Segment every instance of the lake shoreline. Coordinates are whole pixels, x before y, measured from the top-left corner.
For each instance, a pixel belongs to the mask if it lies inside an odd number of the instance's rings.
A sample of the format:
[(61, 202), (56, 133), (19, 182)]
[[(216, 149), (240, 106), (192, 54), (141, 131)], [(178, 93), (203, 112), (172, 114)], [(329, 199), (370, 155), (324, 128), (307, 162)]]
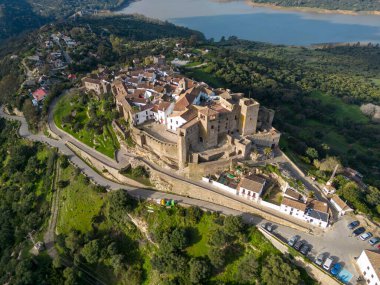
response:
[(311, 13), (320, 14), (340, 14), (344, 15), (361, 16), (359, 15), (365, 16), (367, 15), (380, 16), (380, 11), (362, 11), (340, 10), (332, 10), (319, 8), (307, 7), (298, 7), (296, 6), (292, 7), (280, 6), (272, 4), (258, 3), (255, 2), (250, 0), (245, 0), (245, 2), (248, 6), (255, 7), (259, 7), (270, 8), (274, 10), (284, 11), (295, 12)]

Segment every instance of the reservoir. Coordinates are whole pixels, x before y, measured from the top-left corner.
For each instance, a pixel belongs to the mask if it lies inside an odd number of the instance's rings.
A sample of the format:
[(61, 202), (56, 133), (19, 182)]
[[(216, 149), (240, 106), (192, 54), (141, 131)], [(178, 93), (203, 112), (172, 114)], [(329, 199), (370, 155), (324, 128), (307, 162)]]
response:
[(380, 15), (351, 15), (330, 13), (326, 14), (291, 10), (284, 10), (273, 8), (253, 6), (242, 0), (231, 1), (203, 0), (141, 0), (132, 3), (127, 7), (116, 13), (129, 14), (141, 14), (151, 18), (166, 20), (172, 23), (200, 31), (208, 38), (214, 38), (217, 42), (222, 37), (236, 36), (242, 39), (288, 45), (307, 45), (323, 43), (348, 43), (365, 42), (380, 43)]

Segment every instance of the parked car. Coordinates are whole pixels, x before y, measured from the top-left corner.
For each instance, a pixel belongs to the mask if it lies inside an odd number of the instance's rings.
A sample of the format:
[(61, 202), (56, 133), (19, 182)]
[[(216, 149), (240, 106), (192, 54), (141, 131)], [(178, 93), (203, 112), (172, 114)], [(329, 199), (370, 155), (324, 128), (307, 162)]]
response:
[(300, 250), (301, 253), (306, 256), (310, 250), (310, 246), (306, 244), (302, 246)]
[(348, 228), (352, 230), (353, 229), (357, 227), (358, 225), (359, 227), (360, 222), (358, 221), (355, 221), (351, 222), (349, 225), (348, 223)]
[(264, 223), (260, 225), (262, 226), (261, 227), (269, 232), (272, 232), (273, 231), (273, 227), (272, 224), (268, 223)]
[(315, 264), (318, 264), (316, 265), (321, 266), (324, 260), (324, 254), (319, 254), (315, 259)]
[(360, 239), (364, 241), (372, 237), (373, 236), (371, 232), (366, 232), (368, 233), (364, 233), (360, 235)]
[(301, 246), (302, 248), (303, 242), (301, 241), (297, 241), (294, 246), (294, 247), (296, 250), (300, 250)]
[(299, 237), (299, 236), (296, 235), (292, 237), (288, 240), (288, 245), (290, 246), (294, 246), (297, 241), (298, 241)]
[(380, 240), (380, 238), (378, 237), (374, 237), (372, 238), (368, 241), (370, 245), (371, 244), (373, 246), (379, 242)]
[(365, 232), (365, 228), (364, 227), (360, 227), (358, 228), (353, 231), (353, 235), (356, 236), (357, 236)]
[(323, 265), (323, 268), (328, 271), (328, 269), (329, 271), (333, 262), (334, 261), (332, 257), (330, 257), (326, 259)]
[(335, 276), (341, 271), (342, 267), (343, 266), (339, 263), (336, 263), (332, 268), (330, 272), (331, 272), (331, 274)]

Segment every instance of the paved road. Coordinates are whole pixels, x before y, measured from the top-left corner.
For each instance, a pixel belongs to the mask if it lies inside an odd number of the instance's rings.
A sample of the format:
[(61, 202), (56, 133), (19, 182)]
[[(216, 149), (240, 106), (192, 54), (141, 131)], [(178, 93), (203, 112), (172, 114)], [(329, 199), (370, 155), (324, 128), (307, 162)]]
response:
[[(152, 169), (158, 172), (177, 180), (190, 185), (202, 188), (206, 191), (210, 191), (218, 194), (238, 201), (243, 204), (247, 205), (269, 215), (285, 220), (304, 228), (308, 230), (320, 231), (318, 229), (286, 214), (283, 214), (277, 211), (260, 205), (256, 203), (250, 202), (243, 198), (232, 194), (229, 194), (222, 190), (201, 181), (196, 181), (189, 179), (177, 174), (170, 170), (162, 168), (151, 162), (143, 158), (134, 155), (130, 153), (124, 148), (122, 147), (118, 153), (118, 160), (116, 161), (100, 153), (94, 149), (79, 141), (69, 134), (57, 127), (54, 121), (53, 115), (54, 113), (54, 109), (59, 99), (59, 96), (50, 104), (48, 119), (48, 126), (52, 132), (60, 137), (62, 141), (71, 143), (106, 165), (108, 165), (117, 169), (121, 169), (127, 165), (129, 159), (133, 158), (134, 159), (139, 160)], [(118, 189), (125, 188), (124, 185), (113, 183), (107, 183), (111, 189)], [(92, 180), (102, 185), (108, 180), (103, 177), (100, 183), (97, 178)], [(134, 187), (129, 187), (130, 191)], [(78, 165), (81, 169), (80, 165)]]
[[(0, 117), (21, 122), (19, 133), (22, 137), (35, 141), (39, 141), (47, 144), (60, 150), (60, 152), (68, 156), (72, 163), (90, 178), (98, 184), (113, 189), (123, 189), (128, 191), (132, 196), (143, 199), (158, 199), (162, 198), (173, 199), (177, 201), (181, 204), (190, 205), (195, 205), (207, 210), (218, 211), (227, 215), (243, 215), (244, 221), (254, 224), (265, 222), (262, 218), (238, 211), (227, 207), (204, 201), (172, 194), (164, 193), (147, 189), (134, 187), (113, 182), (100, 175), (91, 168), (65, 145), (64, 140), (56, 140), (49, 138), (42, 134), (30, 134), (27, 124), (24, 117), (6, 115), (0, 107)], [(316, 254), (323, 251), (339, 258), (339, 261), (344, 262), (349, 271), (356, 274), (353, 264), (353, 258), (359, 255), (362, 249), (368, 248), (367, 243), (359, 241), (352, 237), (348, 237), (349, 233), (346, 228), (347, 220), (343, 219), (325, 233), (316, 235), (304, 233), (282, 225), (278, 225), (276, 231), (286, 238), (296, 234), (308, 241), (313, 246), (312, 255)], [(199, 182), (187, 182), (185, 183), (203, 184)], [(177, 175), (169, 173), (172, 176), (176, 177)], [(239, 198), (230, 194), (235, 199)], [(245, 201), (244, 203), (254, 206)], [(229, 195), (223, 193), (224, 197)], [(101, 154), (99, 157), (105, 158)]]
[(301, 240), (311, 245), (312, 249), (309, 255), (313, 260), (317, 255), (321, 253), (325, 254), (325, 259), (329, 256), (333, 257), (335, 261), (340, 263), (350, 272), (354, 275), (352, 284), (355, 284), (355, 280), (359, 276), (355, 268), (355, 257), (359, 256), (363, 249), (368, 249), (375, 250), (367, 241), (362, 241), (357, 237), (352, 237), (352, 232), (346, 227), (355, 217), (345, 216), (333, 225), (334, 227), (323, 233), (317, 236), (306, 233), (300, 233), (291, 228), (280, 225), (276, 225), (275, 233), (279, 235), (287, 240), (294, 235), (298, 235)]

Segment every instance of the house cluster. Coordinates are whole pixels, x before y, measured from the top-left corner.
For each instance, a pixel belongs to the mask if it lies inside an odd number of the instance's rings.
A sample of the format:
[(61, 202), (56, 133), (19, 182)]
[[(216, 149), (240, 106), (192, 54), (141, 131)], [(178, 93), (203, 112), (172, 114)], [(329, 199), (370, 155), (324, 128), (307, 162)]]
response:
[(241, 176), (234, 173), (230, 171), (226, 171), (214, 177), (203, 177), (202, 180), (213, 185), (214, 186), (228, 192), (232, 194), (238, 195), (248, 200), (258, 202), (262, 194), (267, 181), (264, 177), (251, 173)]
[[(83, 84), (86, 90), (100, 94), (112, 91), (119, 111), (132, 127), (143, 128), (145, 122), (154, 122), (163, 126), (164, 132), (159, 135), (164, 137), (166, 133), (174, 134), (175, 138), (172, 142), (178, 145), (177, 153), (179, 168), (185, 168), (189, 162), (210, 161), (210, 154), (205, 155), (204, 151), (217, 148), (226, 141), (235, 147), (226, 155), (230, 157), (237, 155), (243, 158), (248, 158), (254, 145), (274, 148), (279, 144), (280, 133), (272, 127), (272, 123), (274, 115), (273, 111), (260, 106), (258, 102), (251, 98), (247, 98), (241, 93), (234, 93), (226, 89), (215, 89), (202, 82), (197, 82), (173, 72), (164, 63), (165, 58), (161, 56), (153, 57), (155, 67), (126, 70), (113, 75), (111, 79), (103, 75), (83, 78)], [(142, 143), (147, 140), (141, 139)]]
[(280, 210), (281, 212), (292, 216), (299, 219), (318, 227), (324, 228), (328, 227), (330, 214), (329, 213), (329, 207), (327, 203), (313, 199), (306, 199), (298, 194), (297, 192), (291, 189), (287, 189), (284, 194), (282, 202), (280, 206)]
[(287, 185), (282, 188), (282, 200), (280, 204), (276, 205), (263, 200), (262, 198), (267, 190), (268, 179), (260, 175), (250, 173), (247, 175), (240, 175), (230, 171), (226, 171), (218, 175), (206, 177), (203, 177), (202, 180), (218, 188), (231, 194), (237, 195), (248, 200), (276, 210), (304, 221), (318, 227), (325, 228), (328, 226), (330, 213), (329, 212), (329, 208), (327, 203), (305, 197), (295, 190)]
[[(68, 48), (72, 48), (76, 46), (77, 44), (77, 42), (70, 37), (60, 32), (56, 33), (51, 34), (50, 39), (47, 41), (45, 42), (48, 46), (51, 42), (52, 40), (54, 42), (60, 46), (62, 41)], [(51, 41), (50, 40), (51, 38)]]

